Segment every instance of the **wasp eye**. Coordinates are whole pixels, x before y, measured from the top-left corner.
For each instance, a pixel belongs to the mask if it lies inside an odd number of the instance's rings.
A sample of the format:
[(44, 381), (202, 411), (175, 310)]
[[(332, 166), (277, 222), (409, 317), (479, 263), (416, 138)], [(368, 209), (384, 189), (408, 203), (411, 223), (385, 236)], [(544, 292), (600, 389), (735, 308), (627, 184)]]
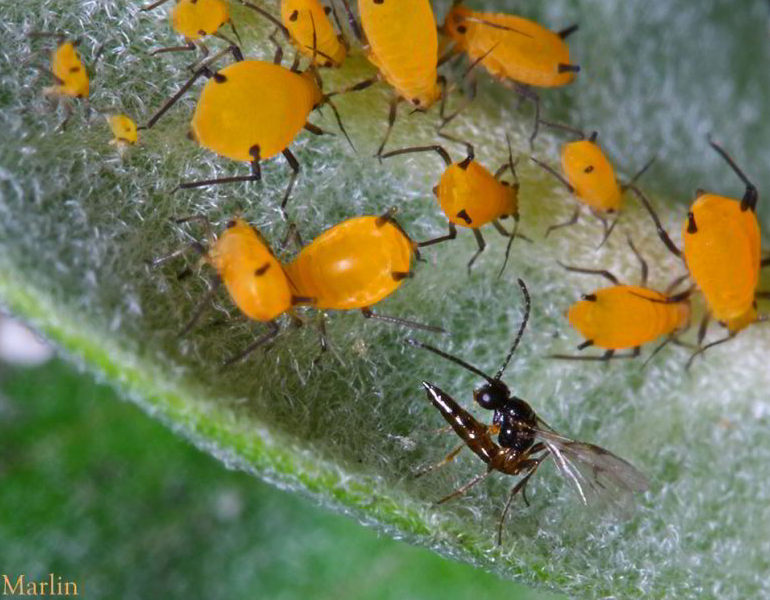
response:
[(474, 391), (474, 400), (483, 408), (489, 410), (494, 410), (502, 407), (505, 403), (509, 396), (508, 389), (504, 384), (498, 383), (487, 383)]

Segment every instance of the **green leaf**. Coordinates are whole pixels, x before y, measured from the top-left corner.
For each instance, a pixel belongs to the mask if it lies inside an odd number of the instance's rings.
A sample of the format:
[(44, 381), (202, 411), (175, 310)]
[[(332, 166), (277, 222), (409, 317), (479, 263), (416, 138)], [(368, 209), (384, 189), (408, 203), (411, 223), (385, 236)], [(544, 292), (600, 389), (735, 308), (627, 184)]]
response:
[[(184, 137), (196, 93), (191, 94), (121, 159), (110, 145), (106, 123), (79, 107), (65, 134), (40, 91), (47, 82), (32, 65), (47, 62), (47, 43), (26, 38), (28, 30), (58, 30), (79, 37), (87, 61), (102, 42), (106, 48), (93, 81), (93, 106), (124, 111), (142, 121), (188, 76), (189, 56), (148, 57), (151, 48), (175, 43), (162, 13), (139, 13), (136, 4), (35, 1), (3, 10), (0, 114), (0, 296), (9, 307), (41, 329), (73, 358), (102, 375), (151, 414), (224, 462), (355, 517), (367, 525), (528, 584), (579, 596), (761, 597), (767, 590), (767, 489), (768, 471), (766, 332), (759, 324), (698, 362), (689, 376), (683, 371), (687, 350), (667, 348), (644, 370), (639, 360), (599, 366), (553, 362), (544, 355), (568, 350), (580, 341), (562, 316), (571, 302), (600, 282), (564, 273), (555, 260), (611, 269), (626, 280), (636, 280), (638, 268), (619, 233), (597, 252), (600, 228), (593, 218), (543, 241), (544, 228), (567, 217), (572, 207), (569, 197), (528, 160), (529, 111), (516, 111), (516, 96), (492, 81), (482, 85), (477, 103), (452, 126), (453, 134), (474, 141), (481, 162), (494, 167), (504, 161), (504, 134), (510, 133), (520, 160), (522, 229), (535, 243), (517, 243), (505, 278), (496, 281), (505, 243), (492, 231), (486, 235), (490, 246), (469, 278), (464, 269), (475, 243), (465, 230), (456, 241), (425, 252), (428, 265), (377, 310), (442, 325), (452, 336), (418, 336), (490, 370), (498, 364), (520, 319), (521, 302), (514, 279), (523, 276), (533, 293), (534, 319), (506, 381), (557, 429), (573, 437), (601, 444), (647, 472), (653, 485), (628, 521), (583, 508), (550, 467), (539, 473), (530, 491), (531, 507), (515, 504), (500, 548), (495, 545), (495, 527), (511, 481), (492, 477), (460, 500), (436, 508), (431, 503), (481, 470), (479, 461), (468, 454), (436, 474), (414, 480), (415, 470), (444, 456), (457, 440), (434, 431), (444, 423), (425, 398), (418, 382), (427, 377), (470, 407), (473, 376), (403, 344), (404, 332), (348, 314), (331, 315), (328, 334), (342, 364), (329, 355), (313, 369), (319, 343), (313, 327), (287, 332), (273, 347), (224, 372), (219, 363), (258, 335), (260, 326), (240, 321), (224, 296), (200, 327), (182, 341), (176, 337), (205, 286), (197, 277), (177, 282), (173, 266), (150, 272), (143, 261), (178, 247), (186, 238), (168, 219), (201, 212), (220, 224), (239, 211), (275, 243), (286, 230), (277, 209), (289, 172), (280, 160), (265, 166), (265, 183), (171, 194), (178, 181), (246, 170), (201, 150)], [(659, 161), (643, 182), (675, 234), (696, 186), (739, 197), (743, 186), (704, 142), (709, 131), (725, 144), (762, 190), (768, 178), (766, 99), (770, 84), (767, 4), (708, 1), (639, 5), (583, 0), (527, 10), (555, 29), (580, 22), (572, 47), (583, 70), (570, 90), (543, 91), (545, 114), (599, 131), (605, 147), (627, 176), (656, 153)], [(359, 151), (354, 155), (339, 138), (302, 135), (292, 147), (304, 167), (289, 210), (306, 240), (343, 218), (399, 207), (399, 219), (415, 239), (425, 239), (446, 227), (429, 192), (441, 170), (434, 157), (398, 158), (380, 166), (371, 156), (384, 130), (388, 91), (383, 86), (339, 99), (339, 108)], [(663, 249), (646, 214), (631, 200), (618, 228), (630, 231), (652, 267), (653, 284), (662, 287), (683, 269)], [(402, 116), (390, 144), (394, 147), (432, 142), (436, 116)], [(242, 9), (232, 10), (249, 56), (271, 56), (265, 27)], [(358, 53), (338, 72), (324, 74), (329, 90), (363, 79), (373, 71)], [(558, 140), (545, 133), (536, 144), (536, 155), (556, 164)], [(522, 7), (488, 1), (474, 4), (513, 11)], [(314, 121), (334, 130), (329, 114)]]

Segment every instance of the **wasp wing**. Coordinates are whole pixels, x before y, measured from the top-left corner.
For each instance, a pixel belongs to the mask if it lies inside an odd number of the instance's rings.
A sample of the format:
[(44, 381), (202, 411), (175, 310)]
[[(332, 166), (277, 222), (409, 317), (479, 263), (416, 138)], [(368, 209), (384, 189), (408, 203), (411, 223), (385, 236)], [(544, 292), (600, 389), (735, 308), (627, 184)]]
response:
[(647, 478), (630, 463), (599, 446), (576, 441), (556, 433), (543, 420), (539, 420), (535, 431), (536, 435), (551, 455), (561, 475), (571, 483), (584, 504), (599, 502), (607, 502), (624, 504), (633, 493), (647, 491), (649, 484)]

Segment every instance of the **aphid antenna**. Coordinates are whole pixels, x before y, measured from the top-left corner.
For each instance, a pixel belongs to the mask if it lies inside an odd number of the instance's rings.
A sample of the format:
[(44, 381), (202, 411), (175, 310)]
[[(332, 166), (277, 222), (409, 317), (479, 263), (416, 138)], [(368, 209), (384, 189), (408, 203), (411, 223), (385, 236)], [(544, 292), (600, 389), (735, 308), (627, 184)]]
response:
[[(577, 135), (579, 139), (586, 139), (586, 135), (584, 131), (575, 127), (568, 125), (544, 119), (538, 119), (539, 123), (548, 127), (568, 132)], [(592, 132), (591, 136), (591, 141), (595, 141), (598, 136), (598, 132)]]
[(673, 242), (664, 227), (663, 227), (659, 217), (646, 196), (636, 185), (630, 184), (626, 187), (631, 190), (637, 197), (650, 215), (654, 222), (659, 237), (670, 252), (678, 258), (682, 259), (682, 252)]
[(709, 133), (707, 140), (710, 145), (728, 164), (736, 174), (746, 185), (746, 189), (741, 204), (741, 209), (744, 210), (750, 209), (754, 211), (759, 198), (757, 188), (748, 178), (732, 158), (718, 143), (714, 142)]
[(653, 155), (631, 178), (628, 182), (621, 184), (621, 191), (625, 191), (636, 184), (636, 183), (646, 172), (654, 163), (657, 159), (657, 155)]
[(241, 4), (253, 10), (263, 17), (265, 18), (275, 25), (283, 34), (287, 40), (291, 39), (290, 31), (273, 15), (264, 9), (246, 0), (240, 0)]
[(512, 32), (525, 37), (532, 39), (532, 36), (518, 29), (503, 25), (495, 23), (476, 17), (464, 17), (463, 21), (471, 22), (488, 26), (492, 28), (508, 31)]
[(510, 361), (513, 355), (517, 349), (527, 326), (531, 310), (531, 301), (529, 292), (523, 280), (520, 277), (517, 281), (525, 300), (525, 312), (520, 326), (513, 343), (505, 359), (496, 374), (495, 381), (500, 381), (502, 376)]

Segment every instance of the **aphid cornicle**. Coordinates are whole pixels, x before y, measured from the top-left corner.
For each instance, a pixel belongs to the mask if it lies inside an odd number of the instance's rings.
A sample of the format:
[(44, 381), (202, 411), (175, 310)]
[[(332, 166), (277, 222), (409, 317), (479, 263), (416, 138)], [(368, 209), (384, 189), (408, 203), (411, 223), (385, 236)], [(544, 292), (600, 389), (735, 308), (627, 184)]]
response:
[[(592, 360), (605, 361), (615, 358), (633, 358), (639, 355), (641, 346), (664, 336), (666, 340), (651, 353), (648, 361), (669, 343), (678, 341), (678, 335), (689, 327), (691, 312), (689, 299), (692, 289), (673, 295), (672, 291), (683, 279), (678, 277), (664, 293), (647, 287), (648, 266), (628, 237), (628, 243), (641, 265), (641, 281), (639, 286), (621, 284), (618, 278), (609, 271), (561, 265), (570, 272), (603, 276), (613, 284), (586, 294), (568, 309), (567, 317), (570, 324), (583, 335), (585, 341), (578, 346), (579, 351), (592, 346), (603, 349), (606, 353), (598, 356), (553, 354), (551, 358), (575, 360)], [(616, 354), (617, 350), (632, 349), (628, 354)]]
[(295, 259), (285, 265), (285, 270), (297, 294), (308, 299), (304, 302), (319, 309), (334, 309), (341, 310), (360, 309), (365, 317), (380, 319), (414, 328), (438, 331), (443, 330), (398, 318), (380, 315), (372, 311), (371, 306), (394, 293), (406, 279), (412, 277), (411, 263), (418, 245), (410, 239), (389, 211), (381, 216), (365, 216), (349, 219), (325, 231), (302, 249)]
[[(580, 139), (564, 144), (561, 151), (561, 162), (563, 175), (547, 164), (533, 157), (530, 159), (562, 183), (578, 202), (571, 217), (565, 222), (549, 226), (546, 232), (546, 237), (554, 230), (573, 225), (578, 221), (582, 208), (586, 207), (602, 224), (604, 231), (599, 247), (604, 244), (614, 229), (623, 206), (624, 193), (647, 171), (655, 159), (651, 159), (626, 183), (619, 182), (614, 167), (597, 142), (598, 133), (594, 131), (588, 137), (580, 130), (564, 125), (542, 120), (542, 124), (565, 130), (578, 135)], [(618, 215), (609, 224), (607, 218), (611, 215)]]
[(497, 541), (501, 544), (504, 521), (515, 496), (520, 493), (527, 504), (526, 488), (530, 479), (544, 461), (551, 457), (561, 475), (571, 483), (582, 501), (586, 504), (594, 500), (621, 500), (633, 493), (646, 491), (649, 485), (645, 476), (629, 463), (601, 447), (572, 440), (557, 433), (539, 417), (527, 402), (515, 396), (501, 378), (520, 342), (528, 320), (530, 309), (529, 294), (523, 280), (518, 282), (525, 299), (525, 315), (511, 348), (496, 375), (492, 377), (463, 360), (424, 343), (408, 340), (412, 345), (426, 349), (483, 378), (486, 382), (473, 391), (474, 401), (483, 409), (493, 411), (493, 426), (488, 426), (480, 422), (458, 404), (451, 396), (432, 383), (422, 381), (428, 397), (463, 442), (440, 462), (421, 471), (421, 475), (447, 464), (466, 446), (486, 464), (485, 471), (437, 502), (440, 504), (460, 496), (494, 472), (521, 477), (512, 488), (499, 521)]
[(434, 14), (429, 0), (358, 0), (361, 28), (350, 8), (348, 0), (343, 0), (353, 31), (365, 46), (368, 58), (379, 70), (378, 76), (360, 83), (351, 89), (363, 89), (381, 79), (385, 80), (393, 89), (395, 93), (390, 105), (387, 132), (377, 152), (377, 157), (381, 156), (396, 118), (398, 103), (403, 100), (409, 103), (418, 111), (428, 110), (442, 95), (442, 88), (438, 74), (438, 38)]
[[(228, 4), (223, 0), (176, 0), (170, 18), (173, 30), (184, 37), (187, 43), (182, 46), (173, 46), (154, 50), (151, 54), (200, 49), (206, 54), (208, 53), (206, 46), (202, 43), (202, 39), (208, 36), (217, 35), (220, 29), (227, 23), (231, 23)], [(170, 0), (159, 0), (151, 4), (141, 7), (141, 11), (150, 11), (168, 2)]]
[(281, 66), (282, 51), (279, 46), (273, 63), (257, 60), (244, 60), (239, 48), (233, 45), (230, 50), (237, 61), (213, 73), (207, 65), (198, 70), (186, 84), (159, 109), (145, 127), (151, 128), (169, 108), (203, 75), (208, 78), (199, 98), (191, 123), (190, 134), (199, 145), (227, 158), (250, 163), (252, 174), (180, 183), (178, 189), (188, 189), (215, 184), (261, 180), (261, 162), (282, 153), (293, 171), (281, 204), (282, 212), (286, 206), (300, 169), (300, 164), (288, 147), (303, 128), (318, 136), (327, 132), (307, 121), (311, 112), (325, 103), (330, 105), (343, 132), (347, 136), (336, 109), (321, 88), (320, 78), (312, 68), (300, 73), (294, 64), (291, 70)]
[(225, 287), (233, 302), (243, 314), (252, 320), (269, 324), (269, 330), (243, 351), (227, 360), (224, 364), (229, 365), (240, 360), (275, 337), (279, 332), (278, 317), (288, 312), (303, 299), (296, 296), (280, 262), (274, 256), (269, 246), (256, 229), (240, 218), (229, 221), (224, 231), (217, 237), (213, 232), (207, 219), (203, 215), (178, 219), (177, 223), (196, 221), (203, 223), (206, 233), (206, 244), (197, 241), (151, 262), (152, 266), (157, 266), (177, 257), (192, 249), (200, 254), (203, 262), (212, 266), (216, 274), (209, 279), (209, 291), (194, 311), (192, 317), (179, 335), (184, 335), (194, 326), (212, 300), (222, 283)]
[[(757, 291), (762, 263), (760, 245), (760, 228), (755, 211), (759, 196), (757, 189), (722, 147), (709, 139), (709, 144), (729, 165), (746, 186), (743, 197), (739, 200), (699, 190), (682, 227), (683, 252), (674, 244), (645, 195), (638, 189), (632, 188), (645, 206), (654, 221), (660, 239), (675, 256), (683, 259), (694, 282), (703, 294), (709, 309), (699, 327), (698, 342), (699, 350), (692, 355), (687, 365), (691, 365), (694, 358), (714, 346), (730, 339), (750, 324), (767, 318), (757, 314), (756, 298), (766, 294)], [(702, 343), (712, 316), (729, 330), (726, 336), (703, 346)]]
[[(462, 161), (453, 162), (448, 152), (440, 145), (423, 146), (400, 149), (383, 154), (382, 158), (411, 153), (435, 152), (442, 158), (446, 167), (437, 185), (433, 191), (443, 212), (449, 221), (449, 234), (420, 243), (420, 248), (455, 238), (457, 234), (457, 226), (472, 229), (479, 249), (468, 262), (468, 271), (486, 247), (480, 228), (491, 223), (500, 234), (510, 239), (506, 251), (506, 264), (511, 245), (516, 236), (519, 218), (518, 203), (519, 186), (509, 140), (506, 135), (508, 146), (508, 160), (493, 174), (475, 160), (475, 149), (470, 143), (462, 142), (467, 148), (467, 155)], [(507, 231), (498, 220), (512, 217), (516, 223), (512, 232)], [(500, 179), (509, 169), (514, 178), (513, 184)], [(459, 141), (441, 133), (440, 137), (452, 141)]]
[(482, 65), (495, 77), (504, 83), (511, 83), (515, 91), (535, 104), (535, 123), (531, 139), (537, 137), (540, 109), (539, 97), (532, 87), (560, 87), (573, 82), (579, 67), (571, 62), (569, 48), (564, 40), (578, 28), (575, 24), (559, 32), (554, 32), (532, 21), (515, 15), (474, 11), (455, 2), (448, 14), (440, 30), (452, 40), (455, 52), (466, 52), (473, 63)]

